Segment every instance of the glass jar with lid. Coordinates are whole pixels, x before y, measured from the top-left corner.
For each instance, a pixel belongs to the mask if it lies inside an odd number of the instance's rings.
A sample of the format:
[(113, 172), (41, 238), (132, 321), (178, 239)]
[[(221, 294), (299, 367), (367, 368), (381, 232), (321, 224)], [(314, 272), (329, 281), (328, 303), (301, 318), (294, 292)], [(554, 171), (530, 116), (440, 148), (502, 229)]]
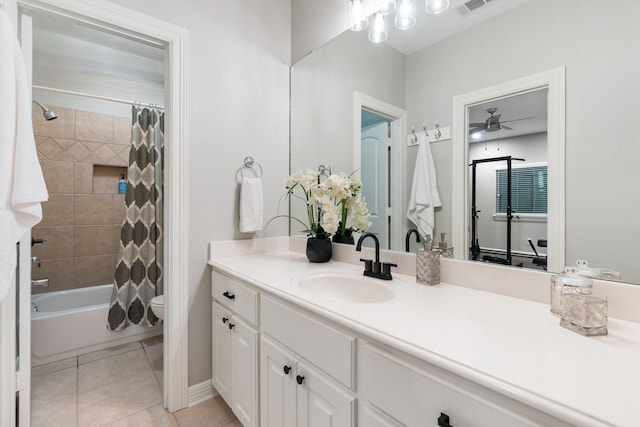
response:
[(585, 295), (590, 295), (592, 292), (593, 286), (593, 281), (589, 278), (578, 275), (578, 271), (577, 268), (569, 266), (565, 268), (563, 273), (551, 276), (551, 286), (550, 297), (551, 313), (561, 317), (563, 300), (564, 296), (580, 294)]

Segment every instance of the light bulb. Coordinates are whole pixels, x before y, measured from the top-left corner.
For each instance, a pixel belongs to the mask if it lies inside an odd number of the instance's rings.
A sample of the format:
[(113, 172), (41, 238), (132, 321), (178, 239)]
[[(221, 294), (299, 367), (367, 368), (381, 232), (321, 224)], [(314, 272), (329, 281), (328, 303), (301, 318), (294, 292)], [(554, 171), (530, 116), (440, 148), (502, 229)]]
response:
[(400, 30), (407, 30), (411, 28), (416, 24), (415, 11), (415, 0), (402, 0), (396, 12), (395, 21), (395, 27)]
[(348, 8), (349, 28), (353, 31), (359, 31), (363, 30), (367, 28), (369, 23), (365, 11), (363, 0), (347, 0)]
[(471, 134), (472, 139), (477, 140), (481, 138), (482, 136), (483, 135), (479, 132), (475, 132)]
[(372, 24), (369, 30), (368, 37), (371, 42), (378, 43), (384, 42), (387, 38), (388, 34), (388, 28), (387, 23), (384, 16), (380, 13), (376, 13)]
[(387, 15), (393, 13), (396, 8), (396, 0), (381, 0), (380, 5), (379, 12), (384, 15)]
[(426, 12), (433, 14), (439, 14), (447, 10), (449, 6), (450, 0), (426, 0)]

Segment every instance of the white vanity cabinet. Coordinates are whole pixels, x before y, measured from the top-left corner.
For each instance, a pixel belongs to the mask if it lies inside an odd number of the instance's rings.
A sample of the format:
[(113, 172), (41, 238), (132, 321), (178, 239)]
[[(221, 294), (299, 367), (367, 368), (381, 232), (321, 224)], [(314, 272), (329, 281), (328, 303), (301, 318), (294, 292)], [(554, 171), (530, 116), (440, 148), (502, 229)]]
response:
[(212, 321), (213, 339), (212, 382), (214, 387), (226, 401), (244, 427), (258, 427), (258, 401), (258, 329), (257, 320), (258, 292), (226, 276), (214, 271), (212, 275)]
[(521, 404), (497, 393), (422, 361), (413, 360), (409, 356), (391, 352), (374, 345), (361, 341), (358, 348), (359, 427), (394, 427), (428, 425), (447, 427), (454, 426), (494, 427), (547, 426), (559, 427), (569, 425), (548, 415)]
[(354, 382), (354, 371), (355, 339), (291, 307), (268, 297), (261, 296), (261, 319), (262, 331), (260, 357), (261, 427), (344, 427), (355, 426), (356, 406), (356, 395), (348, 389)]

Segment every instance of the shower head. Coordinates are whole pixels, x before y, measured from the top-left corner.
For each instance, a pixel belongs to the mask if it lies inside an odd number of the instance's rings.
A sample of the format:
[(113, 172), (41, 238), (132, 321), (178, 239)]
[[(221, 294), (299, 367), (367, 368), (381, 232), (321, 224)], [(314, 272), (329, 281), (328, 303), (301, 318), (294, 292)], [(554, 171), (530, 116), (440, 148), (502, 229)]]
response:
[(33, 100), (33, 103), (35, 103), (41, 107), (43, 111), (43, 115), (46, 121), (47, 120), (48, 121), (56, 119), (58, 117), (55, 112), (51, 110), (41, 103), (39, 101)]

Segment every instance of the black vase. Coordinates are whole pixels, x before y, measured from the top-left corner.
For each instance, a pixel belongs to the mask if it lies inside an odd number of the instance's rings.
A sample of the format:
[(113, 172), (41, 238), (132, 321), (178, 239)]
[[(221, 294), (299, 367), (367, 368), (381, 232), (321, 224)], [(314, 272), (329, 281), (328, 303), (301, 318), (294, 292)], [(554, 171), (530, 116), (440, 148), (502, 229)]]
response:
[(324, 238), (320, 239), (311, 237), (307, 239), (306, 251), (306, 255), (309, 261), (314, 263), (318, 263), (327, 262), (331, 259), (332, 255), (332, 251), (331, 240), (328, 238)]
[(332, 240), (334, 243), (338, 243), (354, 245), (354, 239), (353, 235), (339, 235), (335, 234), (337, 235), (333, 235)]

